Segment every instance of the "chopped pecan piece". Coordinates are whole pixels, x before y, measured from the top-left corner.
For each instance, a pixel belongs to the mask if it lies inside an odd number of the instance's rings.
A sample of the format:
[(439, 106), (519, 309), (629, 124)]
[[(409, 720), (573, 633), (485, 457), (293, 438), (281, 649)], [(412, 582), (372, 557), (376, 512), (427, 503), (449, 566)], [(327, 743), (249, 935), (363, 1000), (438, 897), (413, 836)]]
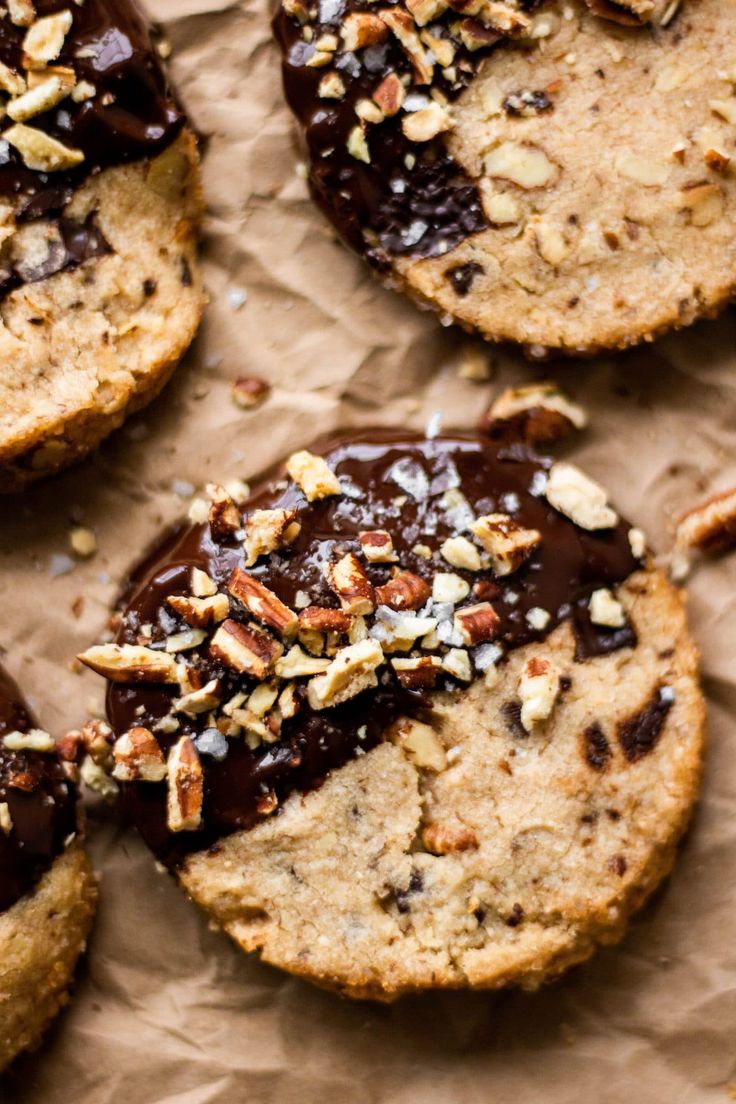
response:
[(367, 689), (375, 687), (377, 683), (376, 669), (384, 662), (383, 650), (375, 640), (367, 639), (357, 644), (350, 645), (341, 650), (327, 668), (324, 673), (313, 678), (308, 685), (307, 694), (310, 707), (318, 711), (334, 706), (346, 701)]
[(492, 641), (497, 635), (500, 623), (499, 617), (489, 602), (482, 602), (471, 606), (464, 607), (454, 613), (454, 622), (464, 641), (467, 645), (472, 646), (482, 643)]
[(326, 658), (314, 657), (307, 654), (296, 644), (286, 655), (276, 661), (274, 670), (277, 676), (284, 679), (292, 679), (300, 677), (311, 676), (322, 673), (330, 666), (330, 660)]
[(607, 494), (603, 487), (573, 465), (565, 462), (557, 462), (551, 468), (545, 491), (545, 495), (550, 504), (580, 527), (589, 531), (611, 528), (618, 523), (618, 515), (607, 503)]
[(416, 767), (420, 769), (429, 769), (439, 773), (447, 767), (447, 759), (445, 750), (436, 732), (428, 725), (410, 718), (400, 718), (391, 725), (387, 735), (389, 740), (401, 748)]
[(145, 682), (173, 684), (178, 682), (178, 665), (172, 654), (137, 645), (108, 643), (91, 647), (77, 656), (78, 660), (99, 674), (116, 683), (128, 683)]
[(217, 484), (209, 483), (206, 489), (212, 503), (209, 508), (208, 519), (213, 536), (218, 540), (228, 539), (242, 528), (242, 520), (240, 512), (234, 500), (223, 487)]
[(594, 14), (623, 25), (634, 26), (640, 25), (649, 21), (655, 10), (655, 0), (585, 0), (588, 6)]
[(535, 529), (527, 529), (517, 524), (509, 515), (497, 513), (482, 516), (471, 524), (470, 529), (491, 557), (491, 566), (496, 576), (506, 576), (516, 571), (528, 558), (541, 541), (541, 533)]
[(6, 732), (2, 737), (2, 742), (5, 748), (10, 751), (34, 751), (48, 753), (55, 751), (55, 742), (53, 738), (47, 731), (36, 728), (23, 732), (16, 730)]
[(353, 624), (353, 617), (341, 610), (315, 606), (310, 606), (300, 612), (298, 620), (300, 630), (322, 633), (332, 632), (343, 634), (349, 632)]
[(55, 60), (61, 52), (65, 38), (72, 26), (73, 18), (70, 10), (64, 10), (36, 19), (30, 26), (23, 39), (23, 48), (24, 60), (28, 69), (44, 68), (48, 63)]
[(267, 382), (257, 377), (238, 377), (232, 385), (231, 394), (233, 401), (240, 407), (244, 409), (252, 409), (260, 405), (268, 398), (271, 389)]
[(330, 563), (325, 566), (325, 576), (330, 587), (339, 598), (344, 612), (354, 615), (364, 615), (372, 613), (375, 607), (375, 594), (374, 589), (362, 565), (353, 553), (348, 553), (335, 563)]
[(388, 29), (385, 23), (377, 16), (367, 12), (351, 12), (345, 18), (341, 27), (341, 31), (346, 51), (354, 52), (365, 47), (377, 45), (386, 40), (388, 36)]
[(398, 75), (390, 72), (378, 86), (373, 94), (373, 99), (385, 117), (394, 117), (400, 110), (405, 100), (405, 89)]
[(289, 475), (298, 485), (310, 502), (342, 493), (338, 479), (329, 467), (323, 458), (315, 455), (306, 450), (302, 450), (291, 455), (287, 461), (286, 468)]
[(423, 657), (396, 658), (391, 660), (391, 665), (395, 671), (400, 684), (405, 688), (411, 690), (430, 689), (434, 687), (438, 676), (442, 668), (442, 664), (438, 656), (421, 656)]
[(614, 596), (608, 588), (600, 588), (592, 593), (589, 603), (589, 609), (590, 619), (593, 624), (613, 628), (620, 628), (624, 626), (626, 620), (623, 606)]
[(364, 531), (359, 534), (361, 549), (366, 559), (371, 563), (395, 563), (398, 557), (394, 549), (392, 538), (389, 532), (385, 530), (373, 530), (371, 531)]
[(191, 738), (185, 735), (172, 747), (167, 760), (168, 797), (167, 804), (167, 826), (170, 832), (195, 831), (201, 827), (203, 798), (203, 772), (196, 748)]
[(716, 495), (695, 507), (682, 516), (677, 527), (676, 544), (679, 549), (698, 549), (702, 551), (717, 553), (725, 551), (736, 546), (736, 488)]
[(193, 597), (177, 595), (167, 596), (166, 603), (190, 625), (199, 628), (204, 628), (224, 620), (229, 614), (229, 600), (225, 594), (217, 594), (207, 597)]
[(440, 549), (442, 557), (454, 567), (471, 571), (480, 571), (483, 566), (478, 548), (463, 535), (445, 539)]
[(275, 662), (283, 654), (283, 646), (270, 634), (253, 624), (246, 626), (228, 618), (217, 630), (210, 644), (210, 652), (215, 658), (231, 669), (250, 675), (260, 681), (264, 679)]
[(220, 703), (221, 697), (220, 684), (217, 679), (212, 679), (203, 686), (186, 693), (175, 701), (173, 707), (176, 712), (183, 713), (192, 716), (211, 711)]
[(519, 682), (518, 692), (521, 702), (520, 721), (526, 732), (531, 732), (536, 724), (549, 718), (551, 714), (560, 691), (560, 672), (552, 661), (535, 655), (527, 662)]
[(386, 584), (375, 588), (375, 595), (377, 603), (398, 611), (407, 610), (417, 610), (423, 607), (431, 596), (432, 590), (428, 583), (418, 575), (405, 571), (398, 574)]
[(408, 11), (398, 8), (381, 9), (378, 13), (379, 17), (389, 28), (396, 38), (411, 62), (414, 69), (417, 84), (430, 84), (434, 73), (434, 66), (423, 46), (416, 30), (414, 21)]
[(115, 764), (112, 777), (124, 782), (140, 781), (159, 782), (166, 777), (167, 770), (162, 750), (152, 732), (144, 727), (137, 726), (124, 733), (115, 743), (113, 749)]
[(274, 592), (263, 585), (255, 577), (236, 567), (231, 574), (228, 584), (229, 593), (243, 604), (255, 618), (274, 630), (281, 636), (291, 636), (297, 631), (298, 621), (296, 613), (283, 603)]
[(477, 849), (479, 845), (478, 837), (473, 829), (459, 822), (442, 824), (437, 821), (426, 825), (422, 831), (422, 841), (425, 848), (432, 854), (443, 855)]
[(256, 510), (245, 521), (245, 535), (246, 567), (253, 566), (260, 557), (287, 546), (295, 540), (302, 528), (296, 520), (297, 510), (274, 509), (272, 510)]
[(572, 401), (553, 383), (542, 382), (515, 388), (508, 388), (495, 400), (481, 423), (481, 430), (494, 435), (503, 431), (505, 424), (512, 420), (519, 422), (522, 435), (528, 443), (540, 445), (553, 443), (566, 437), (575, 429), (583, 429), (587, 424), (587, 417), (583, 409)]

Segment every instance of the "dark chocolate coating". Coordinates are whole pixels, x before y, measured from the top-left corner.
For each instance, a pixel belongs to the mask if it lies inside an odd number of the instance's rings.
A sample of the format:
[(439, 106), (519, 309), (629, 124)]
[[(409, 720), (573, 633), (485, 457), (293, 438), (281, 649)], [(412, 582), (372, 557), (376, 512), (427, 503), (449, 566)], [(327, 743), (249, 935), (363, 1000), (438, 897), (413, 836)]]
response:
[(8, 909), (34, 886), (64, 847), (65, 841), (76, 829), (76, 790), (65, 776), (60, 762), (54, 754), (24, 751), (15, 752), (4, 749), (2, 736), (11, 730), (26, 731), (35, 725), (16, 686), (0, 667), (0, 801), (8, 804), (13, 827), (9, 835), (0, 830), (0, 912)]
[[(312, 604), (336, 608), (338, 601), (323, 579), (323, 565), (346, 551), (360, 552), (358, 535), (362, 530), (385, 529), (391, 533), (401, 567), (429, 579), (438, 571), (455, 571), (473, 583), (491, 584), (493, 605), (501, 620), (497, 641), (507, 650), (545, 637), (561, 621), (571, 617), (576, 603), (600, 586), (616, 586), (642, 565), (631, 555), (626, 522), (598, 533), (583, 531), (529, 491), (533, 477), (551, 465), (513, 437), (499, 441), (470, 435), (431, 439), (372, 431), (319, 448), (341, 480), (343, 495), (308, 503), (300, 489), (279, 470), (256, 488), (243, 509), (296, 508), (302, 531), (291, 546), (260, 560), (249, 571), (294, 609), (298, 591), (306, 591)], [(293, 790), (304, 791), (319, 785), (327, 773), (378, 742), (385, 727), (400, 714), (422, 714), (429, 701), (401, 688), (388, 667), (376, 690), (366, 692), (336, 708), (313, 713), (305, 702), (296, 717), (284, 724), (279, 742), (250, 751), (242, 738), (230, 739), (227, 757), (219, 762), (202, 755), (205, 795), (202, 831), (170, 834), (166, 827), (166, 783), (135, 783), (125, 786), (127, 805), (143, 837), (162, 860), (174, 866), (190, 851), (211, 845), (222, 836), (260, 821), (257, 799), (273, 793), (280, 804)], [(188, 592), (192, 566), (204, 568), (224, 591), (233, 567), (245, 564), (240, 541), (215, 542), (208, 525), (181, 528), (135, 573), (118, 640), (135, 644), (141, 625), (154, 624), (154, 642), (184, 626), (165, 605), (166, 596)], [(443, 540), (460, 532), (439, 505), (447, 488), (460, 488), (475, 515), (509, 511), (520, 524), (540, 530), (543, 542), (519, 571), (505, 578), (494, 578), (489, 571), (470, 573), (451, 568), (437, 553)], [(109, 719), (117, 735), (138, 724), (150, 727), (167, 712), (178, 692), (174, 687), (110, 684), (107, 701)], [(204, 645), (201, 651), (202, 677), (222, 679), (226, 698), (249, 681), (227, 671), (209, 655)], [(538, 605), (552, 614), (545, 631), (533, 630), (524, 614)], [(375, 585), (388, 581), (389, 565), (367, 565), (368, 574)], [(206, 722), (182, 716), (182, 732), (199, 733)], [(429, 560), (411, 550), (418, 544), (428, 545), (434, 554)], [(245, 621), (244, 610), (232, 599), (230, 616)], [(414, 476), (415, 498), (394, 480), (396, 474), (404, 485)], [(595, 653), (593, 627), (586, 635), (586, 654)], [(165, 751), (181, 734), (158, 736)], [(608, 634), (602, 630), (600, 652), (607, 651)], [(449, 677), (440, 687), (458, 689)], [(479, 600), (471, 593), (465, 605)]]

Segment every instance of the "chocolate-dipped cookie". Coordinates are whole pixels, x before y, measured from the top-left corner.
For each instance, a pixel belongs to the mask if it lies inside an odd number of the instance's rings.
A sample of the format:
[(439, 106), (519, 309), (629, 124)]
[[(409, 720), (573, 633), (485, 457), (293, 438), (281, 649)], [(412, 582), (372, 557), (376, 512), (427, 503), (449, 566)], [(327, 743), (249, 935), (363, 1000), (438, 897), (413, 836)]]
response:
[(4, 367), (0, 388), (0, 490), (12, 491), (85, 455), (128, 415), (156, 396), (196, 331), (204, 299), (196, 254), (196, 232), (200, 203), (196, 141), (168, 85), (151, 31), (133, 0), (92, 0), (68, 5), (59, 0), (15, 0), (0, 15), (0, 98), (3, 116), (0, 140), (0, 346)]
[(0, 667), (0, 963), (0, 1070), (7, 1066), (19, 1052), (35, 1044), (48, 1023), (66, 1001), (75, 964), (86, 943), (97, 896), (94, 876), (82, 840), (76, 807), (75, 766), (73, 760), (64, 760), (51, 735), (37, 727), (15, 684)]
[(734, 154), (735, 82), (729, 48), (736, 32), (736, 9), (717, 0), (646, 0), (635, 2), (496, 0), (406, 0), (393, 5), (365, 4), (360, 0), (282, 0), (274, 25), (282, 51), (286, 97), (306, 133), (312, 194), (343, 237), (387, 282), (488, 339), (519, 342), (538, 355), (550, 348), (575, 352), (630, 345), (715, 311), (729, 300), (736, 277), (736, 239), (733, 232), (736, 183), (728, 167)]
[(196, 902), (243, 947), (273, 964), (351, 995), (389, 999), (403, 992), (432, 987), (537, 985), (622, 934), (627, 918), (669, 870), (697, 790), (703, 739), (703, 704), (681, 599), (646, 555), (643, 535), (618, 516), (602, 488), (571, 464), (542, 457), (528, 444), (577, 414), (545, 391), (532, 403), (507, 398), (486, 434), (425, 438), (407, 433), (364, 432), (295, 454), (239, 505), (218, 485), (193, 508), (194, 521), (168, 536), (132, 579), (116, 642), (90, 648), (79, 658), (109, 680), (107, 715), (116, 735), (115, 769), (129, 814), (150, 847)]

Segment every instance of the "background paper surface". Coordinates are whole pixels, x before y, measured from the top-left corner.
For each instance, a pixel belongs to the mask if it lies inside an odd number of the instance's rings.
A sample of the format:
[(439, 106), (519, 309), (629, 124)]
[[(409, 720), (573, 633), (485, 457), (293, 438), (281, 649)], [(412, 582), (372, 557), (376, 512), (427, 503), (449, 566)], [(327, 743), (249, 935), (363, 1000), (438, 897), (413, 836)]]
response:
[[(616, 358), (535, 368), (513, 353), (490, 351), (495, 378), (485, 385), (457, 379), (468, 338), (377, 285), (362, 264), (339, 245), (306, 196), (290, 115), (281, 100), (279, 69), (264, 0), (224, 6), (217, 0), (158, 0), (150, 5), (173, 44), (173, 76), (204, 142), (204, 176), (209, 209), (205, 230), (205, 262), (212, 303), (195, 347), (162, 397), (121, 431), (90, 462), (17, 498), (0, 500), (0, 644), (45, 726), (59, 733), (102, 705), (101, 679), (72, 672), (69, 660), (102, 632), (120, 582), (146, 545), (186, 509), (191, 490), (211, 479), (246, 478), (323, 431), (368, 424), (424, 426), (432, 413), (441, 410), (445, 427), (471, 427), (501, 385), (546, 376), (557, 378), (591, 415), (592, 427), (579, 441), (575, 459), (610, 488), (614, 501), (663, 550), (669, 546), (672, 518), (709, 492), (736, 484), (736, 317), (732, 311), (718, 321)], [(621, 1104), (708, 1104), (736, 1098), (736, 945), (733, 887), (736, 880), (736, 556), (706, 565), (692, 579), (690, 607), (710, 703), (710, 750), (702, 802), (672, 879), (632, 927), (624, 943), (540, 994), (446, 994), (407, 999), (391, 1007), (347, 1003), (250, 960), (216, 932), (155, 865), (136, 835), (117, 826), (112, 812), (94, 804), (90, 813), (91, 846), (102, 877), (100, 915), (72, 1003), (37, 1054), (23, 1059), (0, 1084), (0, 1100), (29, 1104), (277, 1104), (537, 1104)], [(269, 403), (246, 413), (230, 402), (230, 384), (239, 374), (266, 377), (275, 387)], [(78, 521), (96, 531), (100, 552), (67, 573), (68, 531)]]

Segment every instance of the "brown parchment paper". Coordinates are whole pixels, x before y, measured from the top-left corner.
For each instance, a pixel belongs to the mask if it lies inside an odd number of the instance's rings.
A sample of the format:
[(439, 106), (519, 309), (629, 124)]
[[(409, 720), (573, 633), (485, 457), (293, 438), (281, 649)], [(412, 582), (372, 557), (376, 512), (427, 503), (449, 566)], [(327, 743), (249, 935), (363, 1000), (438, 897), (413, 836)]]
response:
[[(476, 1104), (623, 1104), (703, 1104), (736, 1099), (736, 962), (736, 556), (706, 565), (691, 581), (691, 608), (710, 704), (711, 745), (702, 802), (672, 879), (632, 927), (624, 943), (540, 994), (440, 994), (405, 1000), (392, 1007), (347, 1003), (248, 959), (207, 923), (155, 864), (135, 835), (117, 826), (113, 812), (91, 803), (90, 845), (102, 878), (99, 917), (72, 1003), (37, 1053), (22, 1060), (0, 1084), (0, 1100), (22, 1104)], [(269, 32), (266, 0), (157, 0), (150, 5), (172, 42), (174, 79), (204, 141), (208, 208), (204, 256), (212, 302), (195, 347), (162, 397), (118, 434), (87, 464), (18, 498), (0, 500), (0, 645), (46, 726), (58, 732), (101, 707), (101, 680), (71, 672), (70, 658), (99, 635), (125, 571), (161, 528), (184, 512), (191, 490), (212, 478), (246, 477), (323, 431), (358, 424), (422, 425), (438, 410), (446, 426), (471, 426), (499, 386), (540, 375), (513, 352), (490, 352), (495, 378), (487, 385), (457, 379), (467, 338), (376, 285), (361, 263), (340, 246), (308, 201)], [(667, 549), (672, 516), (708, 492), (736, 484), (736, 317), (731, 314), (622, 357), (545, 368), (587, 407), (594, 423), (575, 454), (660, 549)], [(271, 401), (254, 413), (237, 409), (228, 397), (232, 380), (240, 374), (265, 376), (275, 385)], [(68, 572), (68, 531), (78, 521), (97, 533), (99, 553)]]

